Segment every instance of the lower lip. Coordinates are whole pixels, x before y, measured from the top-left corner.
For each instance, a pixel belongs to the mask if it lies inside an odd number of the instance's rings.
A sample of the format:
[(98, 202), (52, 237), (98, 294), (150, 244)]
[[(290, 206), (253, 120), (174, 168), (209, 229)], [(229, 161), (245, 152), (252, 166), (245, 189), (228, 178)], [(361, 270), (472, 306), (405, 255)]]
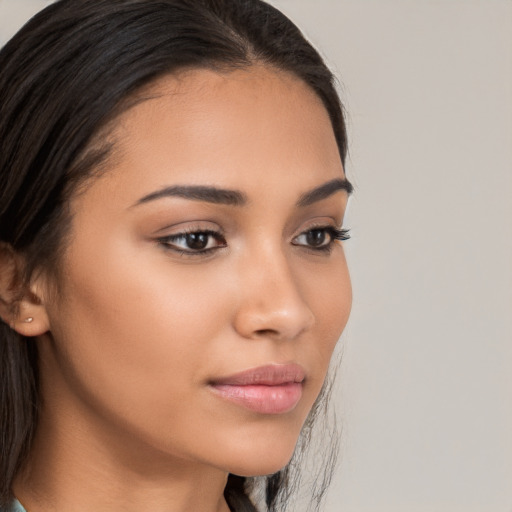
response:
[(222, 397), (249, 410), (263, 414), (282, 414), (290, 411), (294, 409), (298, 403), (302, 395), (302, 383), (287, 383), (279, 385), (228, 385), (220, 384), (211, 386), (214, 391)]

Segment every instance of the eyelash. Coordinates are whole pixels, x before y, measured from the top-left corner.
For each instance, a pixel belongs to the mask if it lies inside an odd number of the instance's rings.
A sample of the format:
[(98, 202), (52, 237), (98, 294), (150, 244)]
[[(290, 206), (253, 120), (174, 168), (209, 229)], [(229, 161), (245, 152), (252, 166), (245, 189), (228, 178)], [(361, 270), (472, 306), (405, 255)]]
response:
[[(166, 249), (174, 252), (182, 256), (192, 257), (197, 256), (204, 256), (227, 246), (226, 242), (222, 234), (216, 231), (205, 229), (198, 229), (196, 230), (189, 230), (156, 239), (156, 241)], [(330, 253), (333, 245), (335, 241), (344, 241), (350, 239), (349, 229), (339, 229), (332, 226), (315, 226), (299, 234), (293, 240), (316, 231), (325, 233), (329, 238), (328, 243), (317, 247), (303, 244), (294, 244), (295, 246), (304, 247), (315, 252)], [(202, 249), (181, 249), (174, 245), (178, 241), (183, 240), (190, 235), (203, 235), (214, 238), (220, 245), (213, 247)]]
[[(172, 251), (180, 255), (193, 257), (206, 255), (212, 253), (212, 252), (221, 248), (226, 247), (226, 243), (223, 235), (219, 232), (207, 229), (193, 229), (156, 239), (158, 240), (156, 241), (163, 246), (167, 250)], [(191, 235), (206, 235), (207, 237), (215, 239), (219, 244), (214, 247), (203, 249), (193, 250), (195, 249), (181, 249), (173, 244)]]
[(303, 247), (312, 251), (324, 253), (329, 253), (332, 251), (333, 247), (335, 241), (345, 241), (350, 239), (350, 234), (348, 229), (339, 229), (329, 225), (330, 226), (315, 226), (300, 234), (296, 237), (294, 239), (302, 236), (307, 235), (313, 232), (322, 232), (328, 235), (329, 239), (327, 244), (319, 246), (315, 246), (300, 244), (293, 244), (298, 246)]

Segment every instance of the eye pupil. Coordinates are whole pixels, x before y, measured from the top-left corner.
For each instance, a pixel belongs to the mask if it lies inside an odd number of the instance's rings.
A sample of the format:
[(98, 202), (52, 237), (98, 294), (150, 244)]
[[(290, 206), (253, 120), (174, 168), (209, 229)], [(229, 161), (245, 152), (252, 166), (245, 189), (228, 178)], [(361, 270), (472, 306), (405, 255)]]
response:
[(186, 244), (190, 249), (201, 250), (206, 248), (208, 244), (209, 236), (211, 236), (207, 233), (190, 233), (186, 235)]
[(325, 244), (326, 240), (326, 234), (325, 230), (317, 229), (313, 229), (315, 230), (310, 230), (306, 235), (306, 240), (309, 246), (321, 246)]

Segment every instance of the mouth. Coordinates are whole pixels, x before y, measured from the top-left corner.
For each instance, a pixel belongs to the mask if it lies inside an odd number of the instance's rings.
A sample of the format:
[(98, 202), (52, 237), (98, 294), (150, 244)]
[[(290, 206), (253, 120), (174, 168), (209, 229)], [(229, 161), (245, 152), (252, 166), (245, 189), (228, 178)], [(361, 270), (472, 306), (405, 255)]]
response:
[(305, 379), (305, 370), (297, 364), (272, 364), (251, 369), (226, 377), (213, 380), (208, 384), (213, 392), (221, 398), (254, 412), (262, 414), (282, 414), (294, 410), (302, 395), (302, 390)]

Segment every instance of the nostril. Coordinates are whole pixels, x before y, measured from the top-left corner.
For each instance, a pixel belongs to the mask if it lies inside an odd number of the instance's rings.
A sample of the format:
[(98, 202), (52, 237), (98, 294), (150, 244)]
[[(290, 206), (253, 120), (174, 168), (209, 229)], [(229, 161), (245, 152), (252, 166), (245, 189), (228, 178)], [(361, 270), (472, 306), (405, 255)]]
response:
[(271, 329), (262, 329), (255, 331), (255, 333), (258, 336), (279, 336), (279, 332), (277, 330)]

